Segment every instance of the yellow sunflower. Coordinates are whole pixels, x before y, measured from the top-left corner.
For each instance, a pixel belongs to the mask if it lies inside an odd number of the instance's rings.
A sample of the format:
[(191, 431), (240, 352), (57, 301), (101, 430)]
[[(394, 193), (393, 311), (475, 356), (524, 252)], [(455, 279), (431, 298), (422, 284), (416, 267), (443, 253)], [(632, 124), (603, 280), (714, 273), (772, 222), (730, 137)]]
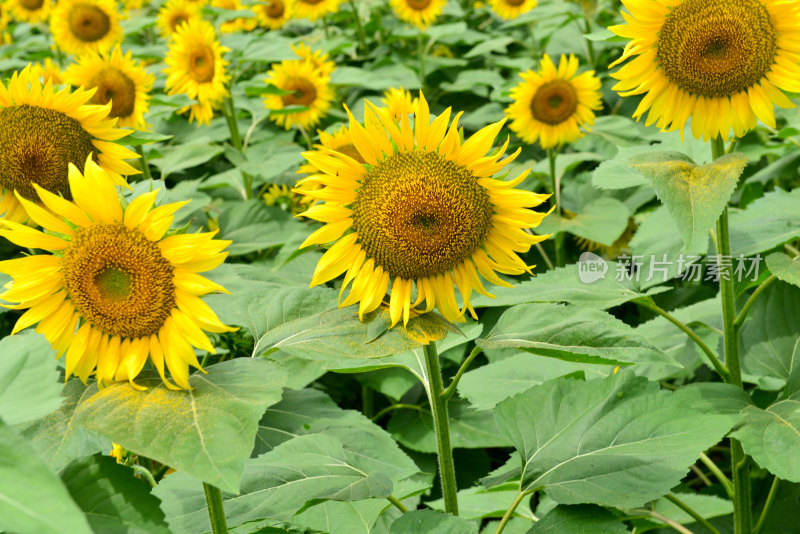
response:
[(250, 6), (250, 7), (258, 16), (259, 25), (266, 28), (275, 30), (282, 28), (293, 15), (294, 0), (260, 0)]
[(384, 92), (384, 97), (381, 101), (395, 119), (399, 122), (401, 117), (415, 114), (418, 106), (418, 99), (412, 97), (411, 93), (401, 88), (391, 88)]
[(13, 333), (38, 323), (36, 330), (48, 339), (59, 357), (66, 352), (66, 376), (75, 375), (85, 382), (94, 370), (98, 383), (106, 385), (114, 381), (134, 381), (149, 357), (167, 386), (176, 388), (165, 376), (165, 365), (175, 383), (180, 387), (189, 389), (188, 376), (189, 366), (200, 367), (192, 346), (212, 353), (214, 349), (203, 330), (219, 333), (230, 331), (199, 297), (210, 292), (226, 290), (196, 273), (216, 268), (228, 255), (222, 251), (231, 241), (213, 240), (214, 232), (166, 236), (175, 214), (186, 202), (167, 204), (151, 210), (158, 191), (138, 196), (123, 210), (111, 177), (88, 158), (83, 176), (73, 164), (69, 169), (69, 182), (73, 201), (68, 200), (36, 187), (46, 209), (20, 196), (19, 200), (30, 217), (49, 232), (45, 233), (20, 224), (2, 220), (0, 235), (20, 246), (47, 250), (54, 254), (33, 255), (0, 262), (0, 271), (10, 275), (14, 281), (0, 297), (17, 309), (29, 309), (17, 321)]
[(123, 33), (119, 21), (119, 14), (114, 0), (59, 0), (54, 9), (50, 21), (50, 26), (54, 41), (59, 48), (67, 53), (77, 55), (93, 52), (105, 53), (123, 39)]
[(122, 185), (126, 183), (121, 175), (135, 174), (139, 172), (123, 160), (139, 157), (134, 153), (113, 141), (124, 137), (129, 132), (115, 128), (117, 120), (107, 116), (111, 107), (87, 104), (95, 92), (78, 89), (71, 92), (67, 87), (56, 92), (51, 83), (42, 84), (38, 77), (34, 76), (29, 65), (19, 73), (14, 73), (7, 87), (0, 82), (0, 185), (2, 189), (0, 201), (0, 216), (19, 222), (26, 220), (27, 216), (14, 195), (14, 190), (24, 198), (35, 201), (37, 197), (33, 185), (37, 184), (46, 190), (70, 198), (67, 170), (70, 163), (82, 168), (89, 154), (93, 154), (100, 166), (111, 173), (115, 183)]
[(213, 114), (213, 109), (218, 108), (228, 93), (226, 85), (230, 78), (225, 68), (228, 63), (221, 55), (230, 49), (221, 46), (216, 38), (213, 26), (209, 22), (199, 19), (193, 19), (188, 22), (181, 24), (171, 39), (166, 60), (168, 67), (165, 71), (168, 75), (165, 86), (168, 94), (184, 93), (198, 102), (192, 109), (190, 120), (195, 119), (201, 124), (207, 124)]
[[(319, 261), (310, 285), (322, 284), (346, 272), (341, 292), (353, 283), (341, 307), (359, 302), (359, 316), (378, 308), (390, 288), (389, 305), (392, 327), (402, 318), (406, 324), (413, 309), (425, 302), (424, 313), (436, 307), (447, 320), (461, 321), (466, 310), (476, 316), (470, 300), (473, 290), (488, 296), (479, 276), (495, 284), (509, 286), (495, 273), (518, 274), (532, 271), (518, 254), (550, 236), (533, 236), (524, 230), (537, 226), (546, 214), (529, 210), (545, 201), (549, 196), (513, 188), (526, 178), (528, 171), (509, 181), (491, 178), (517, 157), (519, 150), (506, 158), (507, 141), (496, 151), (490, 151), (504, 121), (485, 127), (463, 142), (458, 127), (460, 112), (447, 128), (452, 111), (448, 108), (431, 123), (427, 100), (421, 95), (413, 129), (407, 115), (397, 124), (387, 109), (368, 104), (363, 127), (350, 113), (350, 135), (366, 165), (340, 152), (325, 149), (305, 153), (305, 157), (324, 173), (322, 190), (300, 192), (326, 203), (313, 206), (302, 215), (327, 224), (309, 236), (300, 247), (335, 242)], [(464, 305), (459, 310), (453, 286), (457, 286)]]
[(490, 4), (493, 11), (502, 18), (507, 20), (514, 19), (531, 10), (537, 5), (537, 0), (490, 0)]
[[(239, 31), (249, 31), (254, 29), (257, 24), (257, 20), (255, 16), (252, 17), (240, 17), (224, 22), (220, 25), (220, 33), (233, 33)], [(240, 11), (246, 9), (240, 0), (211, 0), (211, 6), (232, 11)]]
[(122, 0), (122, 5), (126, 11), (136, 10), (142, 8), (144, 4), (144, 0)]
[(60, 85), (64, 83), (63, 74), (57, 64), (53, 62), (51, 58), (45, 58), (42, 63), (35, 63), (31, 65), (32, 76), (39, 79), (44, 83), (49, 82), (54, 85)]
[(538, 72), (529, 71), (519, 74), (524, 80), (511, 90), (513, 102), (506, 110), (506, 114), (511, 121), (510, 128), (527, 143), (532, 144), (538, 140), (542, 148), (546, 149), (565, 143), (575, 141), (583, 135), (580, 130), (581, 126), (592, 126), (595, 117), (593, 111), (602, 108), (600, 88), (602, 83), (594, 76), (594, 71), (588, 71), (576, 76), (579, 63), (575, 56), (562, 56), (558, 68), (545, 53)]
[(321, 76), (329, 77), (335, 69), (335, 63), (329, 59), (329, 55), (319, 50), (313, 51), (309, 46), (302, 42), (298, 44), (291, 44), (290, 48), (301, 60), (305, 60), (311, 63)]
[(284, 126), (287, 130), (296, 124), (307, 129), (317, 125), (322, 117), (327, 114), (334, 96), (334, 92), (330, 85), (327, 77), (321, 74), (312, 62), (304, 60), (286, 60), (273, 66), (264, 81), (290, 93), (284, 95), (266, 94), (264, 98), (265, 108), (271, 110), (282, 110), (289, 106), (303, 106), (308, 108), (302, 111), (274, 113), (270, 115), (270, 119), (277, 124)]
[(202, 4), (196, 1), (184, 0), (169, 0), (159, 10), (156, 23), (164, 37), (168, 37), (174, 33), (181, 24), (196, 19), (201, 19), (201, 12)]
[(729, 138), (731, 129), (737, 137), (755, 127), (758, 119), (770, 127), (775, 127), (773, 104), (783, 107), (794, 106), (781, 91), (800, 92), (800, 2), (780, 0), (626, 0), (625, 24), (609, 27), (617, 35), (631, 39), (621, 57), (610, 66), (632, 59), (611, 76), (621, 81), (613, 87), (623, 96), (644, 95), (633, 116), (638, 119), (647, 110), (647, 125), (654, 123), (663, 130), (681, 130), (690, 118), (694, 138)]
[(294, 11), (293, 16), (300, 18), (305, 18), (314, 21), (329, 14), (336, 12), (342, 0), (295, 0)]
[(0, 1), (0, 31), (5, 30), (10, 22), (9, 10), (6, 4)]
[(406, 22), (413, 24), (421, 29), (426, 29), (442, 12), (447, 0), (390, 0), (390, 4), (398, 18)]
[(123, 55), (118, 44), (110, 55), (88, 54), (78, 58), (77, 62), (68, 68), (65, 77), (72, 86), (82, 86), (87, 89), (97, 88), (91, 102), (97, 104), (111, 103), (110, 117), (118, 117), (120, 126), (143, 130), (146, 125), (144, 117), (149, 105), (149, 94), (155, 79), (153, 75), (146, 72), (139, 62), (132, 59), (130, 51)]
[(8, 11), (13, 19), (17, 21), (33, 23), (42, 22), (46, 22), (49, 16), (53, 3), (49, 0), (6, 0), (3, 4), (3, 11)]

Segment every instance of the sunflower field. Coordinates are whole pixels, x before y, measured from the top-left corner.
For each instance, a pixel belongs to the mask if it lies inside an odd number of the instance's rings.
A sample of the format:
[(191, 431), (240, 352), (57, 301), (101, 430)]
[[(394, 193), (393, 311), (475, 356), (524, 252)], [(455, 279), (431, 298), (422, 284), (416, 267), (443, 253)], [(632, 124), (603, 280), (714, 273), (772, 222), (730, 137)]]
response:
[(0, 534), (800, 534), (800, 0), (1, 0), (0, 5), (0, 500)]

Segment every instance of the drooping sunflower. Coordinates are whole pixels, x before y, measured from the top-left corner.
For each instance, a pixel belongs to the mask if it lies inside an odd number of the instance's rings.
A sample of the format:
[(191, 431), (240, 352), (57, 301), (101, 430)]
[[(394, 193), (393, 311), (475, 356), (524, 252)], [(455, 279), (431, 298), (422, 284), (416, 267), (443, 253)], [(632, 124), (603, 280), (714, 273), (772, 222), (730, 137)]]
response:
[(293, 16), (300, 18), (305, 18), (314, 21), (329, 14), (336, 12), (342, 0), (295, 0), (294, 11)]
[(274, 30), (282, 28), (293, 15), (294, 4), (294, 0), (261, 0), (251, 5), (251, 9), (257, 14), (259, 23), (263, 27)]
[(15, 21), (34, 23), (47, 21), (52, 7), (52, 0), (7, 0), (2, 5), (3, 11), (7, 10)]
[(119, 126), (142, 129), (146, 126), (144, 116), (148, 109), (149, 101), (149, 92), (153, 85), (155, 78), (152, 74), (147, 73), (139, 62), (132, 59), (130, 50), (126, 55), (122, 53), (118, 44), (110, 54), (104, 55), (93, 53), (79, 57), (76, 63), (68, 67), (65, 77), (72, 86), (82, 86), (87, 89), (97, 88), (91, 102), (97, 104), (111, 103), (111, 110), (109, 116), (119, 118)]
[(114, 0), (59, 0), (54, 9), (50, 22), (51, 32), (56, 45), (62, 50), (70, 54), (78, 55), (93, 52), (105, 53), (123, 39), (123, 33), (119, 21), (119, 14)]
[(317, 125), (322, 117), (326, 115), (331, 105), (334, 95), (327, 76), (322, 75), (312, 62), (305, 60), (285, 60), (273, 66), (264, 82), (291, 93), (282, 95), (268, 94), (264, 95), (264, 104), (267, 110), (281, 110), (290, 106), (302, 106), (309, 108), (302, 111), (274, 114), (270, 114), (270, 119), (277, 124), (284, 126), (287, 130), (296, 124), (307, 129)]
[[(257, 20), (255, 16), (250, 17), (239, 17), (223, 22), (220, 26), (220, 33), (233, 33), (239, 31), (249, 31), (254, 29), (257, 24)], [(244, 6), (240, 0), (211, 0), (211, 6), (231, 11), (241, 11), (249, 8)]]
[(161, 8), (158, 13), (157, 20), (157, 25), (160, 29), (163, 36), (168, 37), (174, 33), (181, 24), (194, 19), (202, 19), (200, 11), (202, 4), (196, 1), (184, 0), (168, 0)]
[(42, 84), (29, 67), (14, 73), (7, 87), (0, 82), (0, 186), (2, 190), (0, 201), (0, 217), (19, 222), (26, 220), (27, 216), (14, 195), (14, 190), (24, 198), (35, 201), (37, 197), (34, 183), (53, 193), (69, 198), (68, 165), (72, 163), (82, 169), (87, 157), (92, 154), (101, 167), (110, 172), (115, 182), (120, 185), (126, 184), (122, 176), (139, 173), (124, 160), (139, 157), (127, 148), (113, 142), (127, 135), (127, 131), (116, 128), (116, 120), (107, 116), (111, 107), (88, 104), (93, 95), (93, 91), (63, 89), (56, 91), (51, 83)]
[[(342, 124), (331, 133), (319, 131), (320, 143), (313, 146), (315, 149), (321, 151), (335, 151), (346, 155), (363, 164), (365, 161), (361, 156), (354, 144), (351, 137), (349, 128), (346, 125)], [(298, 174), (304, 174), (311, 175), (324, 172), (309, 161), (307, 161), (298, 168)], [(304, 182), (307, 186), (308, 181)]]
[(14, 281), (0, 297), (18, 309), (27, 309), (14, 326), (14, 333), (38, 323), (36, 330), (48, 339), (59, 357), (66, 352), (66, 376), (75, 375), (85, 382), (93, 371), (99, 383), (106, 385), (114, 381), (134, 381), (149, 357), (168, 387), (176, 388), (166, 377), (165, 366), (178, 387), (189, 388), (188, 377), (189, 366), (200, 367), (192, 346), (211, 352), (215, 351), (203, 330), (219, 333), (230, 331), (199, 297), (213, 291), (226, 290), (196, 273), (216, 268), (228, 254), (222, 251), (231, 241), (213, 240), (214, 232), (166, 236), (175, 214), (186, 202), (168, 204), (152, 209), (158, 191), (138, 196), (123, 210), (111, 177), (89, 158), (83, 176), (73, 164), (69, 169), (69, 181), (73, 201), (68, 200), (37, 187), (37, 191), (46, 209), (20, 196), (19, 200), (30, 217), (49, 232), (45, 233), (20, 224), (2, 220), (0, 235), (20, 246), (47, 250), (54, 254), (34, 255), (0, 262), (0, 271), (10, 275)]
[(779, 0), (626, 0), (627, 13), (622, 13), (627, 23), (608, 28), (618, 35), (631, 39), (621, 57), (610, 66), (632, 59), (611, 76), (620, 81), (613, 88), (623, 96), (644, 95), (633, 116), (638, 119), (647, 110), (647, 125), (654, 123), (663, 130), (681, 130), (690, 118), (694, 138), (729, 138), (731, 129), (737, 137), (755, 127), (758, 119), (771, 127), (775, 127), (773, 104), (783, 107), (794, 106), (782, 91), (800, 92), (800, 2)]
[(418, 99), (412, 97), (411, 93), (401, 88), (395, 88), (393, 87), (384, 92), (384, 97), (381, 101), (395, 119), (399, 122), (401, 117), (411, 115), (415, 113), (418, 105)]
[(321, 76), (329, 77), (335, 69), (335, 63), (329, 59), (328, 53), (323, 52), (320, 50), (314, 51), (309, 46), (302, 42), (290, 45), (291, 50), (301, 59), (311, 63)]
[(514, 19), (536, 7), (538, 0), (490, 0), (490, 4), (493, 11), (502, 18), (507, 20)]
[(390, 0), (390, 4), (398, 18), (414, 25), (421, 29), (426, 29), (442, 12), (447, 0)]
[(49, 82), (54, 85), (60, 85), (64, 83), (63, 74), (57, 64), (53, 62), (51, 58), (45, 58), (43, 62), (39, 63), (33, 63), (31, 66), (32, 76), (41, 79), (42, 83), (45, 83)]
[(594, 71), (588, 71), (576, 76), (579, 63), (575, 56), (562, 56), (557, 68), (549, 57), (545, 54), (540, 64), (539, 72), (529, 71), (519, 74), (524, 80), (511, 90), (513, 102), (506, 110), (506, 114), (511, 121), (510, 128), (527, 143), (531, 144), (537, 141), (545, 149), (576, 140), (582, 136), (580, 127), (593, 125), (595, 115), (592, 111), (602, 108), (600, 88), (602, 83), (594, 76)]
[(230, 49), (220, 45), (216, 38), (213, 26), (208, 22), (200, 19), (193, 19), (180, 25), (171, 39), (167, 56), (165, 60), (168, 67), (165, 71), (168, 75), (165, 86), (168, 94), (184, 93), (198, 102), (192, 109), (190, 120), (195, 119), (201, 124), (208, 123), (213, 113), (213, 109), (218, 108), (228, 93), (226, 85), (230, 78), (225, 68), (228, 63), (221, 55)]
[[(378, 308), (390, 287), (389, 307), (392, 324), (409, 319), (411, 311), (425, 301), (424, 313), (436, 307), (447, 320), (461, 321), (466, 310), (476, 316), (470, 300), (473, 290), (488, 296), (480, 277), (498, 285), (509, 286), (496, 273), (520, 274), (531, 269), (518, 255), (549, 236), (528, 235), (524, 229), (536, 227), (547, 214), (531, 211), (549, 197), (515, 188), (527, 175), (527, 171), (508, 181), (491, 178), (516, 158), (520, 150), (506, 157), (507, 140), (498, 150), (490, 151), (505, 120), (483, 128), (463, 142), (458, 127), (461, 112), (457, 114), (448, 128), (451, 111), (449, 107), (431, 123), (427, 100), (420, 94), (418, 111), (413, 128), (405, 115), (398, 125), (386, 109), (369, 104), (363, 126), (349, 112), (351, 137), (366, 165), (338, 151), (320, 150), (305, 153), (305, 157), (322, 171), (323, 189), (303, 192), (312, 198), (326, 201), (307, 210), (303, 215), (327, 224), (309, 236), (300, 247), (335, 242), (319, 261), (310, 285), (322, 284), (346, 272), (341, 292), (353, 283), (341, 307), (359, 302), (359, 316)], [(453, 284), (458, 287), (464, 307), (458, 308)]]

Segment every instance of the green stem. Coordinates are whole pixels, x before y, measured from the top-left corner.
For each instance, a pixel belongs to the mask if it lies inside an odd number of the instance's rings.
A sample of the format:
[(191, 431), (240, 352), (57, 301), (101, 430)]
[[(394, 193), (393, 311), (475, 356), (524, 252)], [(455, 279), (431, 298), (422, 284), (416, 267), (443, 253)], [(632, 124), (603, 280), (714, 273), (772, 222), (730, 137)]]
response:
[(736, 317), (733, 324), (737, 327), (741, 326), (752, 306), (757, 298), (769, 285), (777, 280), (776, 276), (773, 274), (763, 281), (750, 296), (742, 309)]
[(135, 474), (139, 475), (147, 481), (151, 488), (155, 488), (157, 484), (156, 480), (150, 470), (143, 466), (137, 465), (132, 465)]
[[(238, 125), (235, 106), (233, 98), (232, 88), (230, 88), (229, 93), (224, 102), (222, 108), (223, 114), (226, 120), (229, 130), (231, 138), (231, 142), (235, 149), (243, 153), (243, 147)], [(245, 200), (249, 200), (253, 198), (252, 189), (253, 179), (251, 175), (245, 172), (241, 172), (244, 184), (244, 188)]]
[(365, 31), (359, 16), (357, 7), (354, 0), (348, 0), (357, 24), (358, 37), (361, 48), (366, 52), (368, 51), (366, 41), (366, 36)]
[(409, 409), (417, 411), (421, 413), (427, 413), (422, 407), (417, 405), (409, 404), (398, 403), (386, 407), (376, 413), (371, 419), (372, 421), (376, 421), (388, 413), (395, 410), (402, 409)]
[(408, 508), (398, 499), (392, 495), (391, 495), (387, 497), (388, 501), (397, 508), (403, 513), (404, 513), (408, 512)]
[(700, 453), (699, 458), (703, 464), (707, 467), (722, 485), (730, 499), (733, 499), (733, 487), (731, 481), (713, 461), (704, 453)]
[(664, 497), (687, 513), (693, 518), (711, 534), (720, 534), (720, 531), (712, 525), (697, 512), (672, 494), (669, 494)]
[[(587, 45), (588, 59), (593, 70), (595, 67), (595, 54), (593, 45), (592, 41), (587, 38), (585, 38)], [(591, 22), (589, 13), (584, 13), (585, 21), (585, 30), (588, 35), (592, 32)]]
[(458, 384), (464, 373), (472, 362), (482, 351), (481, 347), (476, 346), (462, 364), (450, 384), (445, 391), (443, 391), (442, 395), (445, 400), (449, 400), (455, 392)]
[(458, 516), (457, 490), (451, 444), (447, 400), (443, 396), (443, 385), (438, 355), (435, 344), (432, 340), (428, 345), (424, 345), (424, 351), (428, 376), (430, 401), (434, 423), (434, 428), (437, 440), (438, 453), (442, 490), (446, 512)]
[(362, 385), (362, 413), (367, 417), (371, 418), (373, 414), (374, 410), (374, 397), (372, 388), (366, 385)]
[(753, 530), (752, 534), (759, 534), (764, 525), (766, 519), (774, 501), (777, 496), (781, 480), (775, 475), (763, 508), (759, 518)]
[(520, 491), (517, 495), (514, 500), (506, 511), (501, 520), (496, 530), (495, 529), (495, 534), (501, 534), (509, 521), (512, 517), (515, 510), (518, 506), (522, 500), (527, 494), (526, 492)]
[(298, 125), (298, 127), (309, 151), (314, 151), (313, 142), (310, 135), (306, 129), (301, 125)]
[(152, 182), (152, 177), (150, 171), (148, 161), (142, 145), (138, 145), (135, 147), (138, 154), (140, 155), (141, 159), (142, 172), (145, 179)]
[(213, 534), (227, 534), (228, 530), (226, 521), (221, 492), (218, 488), (204, 482), (203, 485), (211, 525)]
[(325, 36), (326, 40), (330, 39), (329, 29), (327, 21), (327, 17), (323, 16), (324, 17), (321, 17), (322, 22)]
[[(556, 173), (556, 164), (557, 152), (555, 148), (549, 148), (547, 151), (549, 166), (550, 187), (552, 192), (556, 209), (557, 216), (562, 217), (562, 210), (560, 194), (560, 189)], [(562, 231), (555, 235), (554, 243), (556, 259), (556, 266), (561, 267), (565, 266), (565, 261), (563, 247), (564, 235)]]
[(420, 81), (420, 87), (423, 93), (425, 92), (425, 49), (423, 36), (421, 32), (418, 32), (417, 36), (418, 46), (419, 75)]

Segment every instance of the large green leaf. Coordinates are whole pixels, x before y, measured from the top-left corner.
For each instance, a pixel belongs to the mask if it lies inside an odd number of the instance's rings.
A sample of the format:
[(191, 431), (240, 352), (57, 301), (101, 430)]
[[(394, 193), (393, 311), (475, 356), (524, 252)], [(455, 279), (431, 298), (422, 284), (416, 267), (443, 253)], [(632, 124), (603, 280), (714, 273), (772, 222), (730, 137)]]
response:
[(208, 367), (208, 374), (196, 373), (189, 378), (192, 391), (172, 391), (164, 385), (158, 376), (144, 375), (136, 381), (149, 389), (140, 391), (125, 383), (114, 384), (101, 390), (82, 402), (75, 411), (79, 423), (136, 453), (153, 459), (230, 492), (238, 492), (243, 468), (252, 448), (258, 421), (266, 408), (281, 399), (281, 388), (287, 378), (284, 371), (275, 364), (266, 360), (239, 358)]
[(278, 207), (265, 205), (261, 200), (251, 200), (246, 202), (230, 203), (224, 206), (225, 209), (219, 219), (220, 231), (220, 238), (234, 241), (227, 249), (231, 256), (236, 256), (267, 249), (285, 244), (292, 234), (306, 231), (306, 225), (298, 221), (288, 212)]
[(44, 464), (30, 445), (0, 420), (0, 530), (22, 534), (92, 534), (92, 530), (81, 512), (58, 477)]
[(766, 262), (769, 269), (778, 279), (796, 286), (800, 287), (800, 256), (793, 258), (783, 253), (774, 253), (766, 256)]
[(554, 234), (560, 232), (568, 232), (579, 237), (605, 245), (610, 246), (622, 235), (628, 224), (629, 213), (625, 205), (616, 199), (608, 197), (600, 197), (586, 204), (580, 212), (572, 218), (560, 217), (556, 214), (552, 214), (544, 219), (537, 229), (538, 234)]
[(527, 534), (627, 534), (629, 529), (622, 523), (610, 512), (598, 506), (592, 505), (579, 505), (569, 506), (559, 505), (550, 511), (529, 530)]
[[(295, 437), (257, 458), (248, 460), (243, 474), (240, 495), (223, 494), (226, 517), (230, 527), (234, 527), (246, 522), (264, 518), (278, 520), (288, 519), (304, 507), (325, 500), (360, 500), (376, 497), (387, 497), (392, 491), (392, 482), (382, 473), (368, 473), (349, 464), (341, 443), (334, 437), (320, 434)], [(206, 505), (199, 482), (181, 473), (176, 473), (163, 480), (153, 492), (159, 497), (171, 528), (175, 534), (206, 532), (210, 530)]]
[(392, 524), (389, 534), (478, 534), (478, 530), (477, 525), (464, 519), (440, 512), (429, 510), (416, 510), (404, 514)]
[(668, 492), (685, 474), (699, 453), (721, 440), (737, 420), (732, 416), (702, 413), (665, 391), (659, 391), (659, 385), (625, 371), (604, 379), (586, 382), (561, 378), (532, 388), (498, 405), (495, 414), (500, 429), (511, 438), (521, 456), (520, 485), (523, 490), (545, 489), (550, 497), (562, 504), (591, 503), (621, 507), (637, 507)]
[[(497, 487), (487, 488), (476, 486), (458, 491), (459, 516), (469, 520), (488, 518), (501, 518), (519, 494), (518, 483), (508, 483)], [(530, 507), (530, 499), (524, 499), (516, 508), (513, 514), (533, 520), (535, 517)], [(425, 504), (439, 511), (444, 511), (444, 499), (438, 499)]]
[(800, 212), (797, 208), (800, 203), (800, 188), (796, 188), (789, 192), (777, 189), (764, 195), (747, 206), (745, 210), (731, 212), (730, 219), (731, 249), (734, 256), (741, 254), (749, 256), (766, 251), (800, 236)]
[(764, 410), (752, 405), (744, 409), (745, 423), (731, 435), (740, 440), (745, 451), (749, 455), (763, 467), (782, 479), (794, 482), (800, 482), (800, 457), (797, 453), (800, 448), (800, 400), (790, 399), (776, 402)]
[(29, 333), (21, 335), (7, 336), (0, 341), (0, 414), (0, 418), (9, 424), (16, 424), (40, 418), (58, 409), (63, 400), (60, 395), (59, 373), (56, 366), (55, 352), (45, 338), (38, 334)]
[(109, 456), (94, 455), (71, 463), (61, 474), (61, 478), (74, 500), (84, 512), (94, 532), (98, 534), (113, 532), (117, 534), (170, 534), (164, 515), (159, 506), (161, 502), (150, 494), (150, 486), (145, 482), (133, 476), (133, 469), (118, 464)]
[(218, 145), (194, 142), (196, 143), (183, 143), (170, 145), (161, 149), (161, 156), (157, 158), (151, 158), (150, 163), (158, 168), (161, 172), (161, 178), (164, 179), (169, 175), (176, 172), (198, 166), (210, 160), (224, 151), (223, 147)]
[(475, 341), (481, 348), (515, 348), (541, 355), (581, 362), (613, 364), (636, 363), (676, 363), (660, 349), (636, 333), (634, 329), (603, 311), (580, 307), (541, 303), (515, 305), (505, 311), (493, 329), (483, 338)]

